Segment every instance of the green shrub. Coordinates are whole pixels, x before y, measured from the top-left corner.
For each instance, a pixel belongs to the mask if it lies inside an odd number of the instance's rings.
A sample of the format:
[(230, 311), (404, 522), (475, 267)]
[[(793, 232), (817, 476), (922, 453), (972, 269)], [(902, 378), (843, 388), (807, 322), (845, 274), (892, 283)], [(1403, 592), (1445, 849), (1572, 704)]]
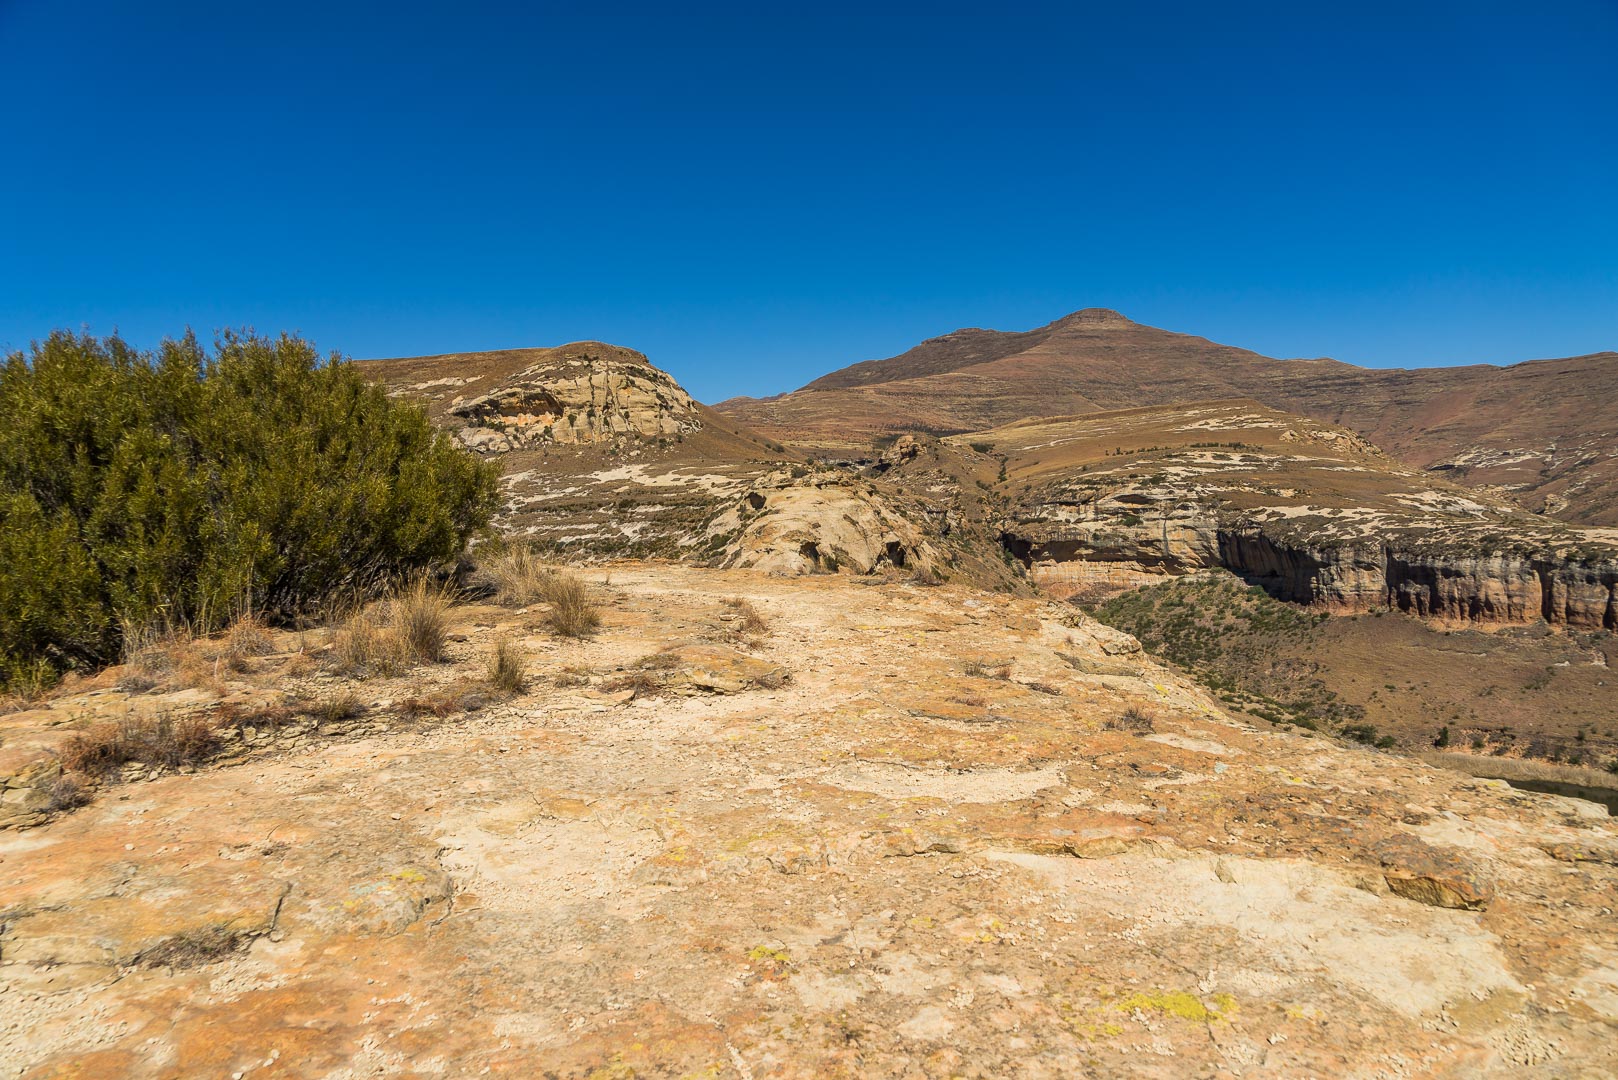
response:
[(334, 593), (367, 594), (388, 582), (455, 556), (473, 531), (487, 523), (498, 496), (497, 471), (455, 447), (416, 406), (394, 401), (336, 356), (325, 359), (299, 337), (226, 333), (210, 353), (190, 334), (151, 353), (137, 352), (120, 340), (59, 332), (0, 363), (0, 683), (9, 683), (43, 659), (56, 670), (97, 665), (117, 657), (121, 626), (159, 624), (212, 630), (246, 609), (276, 620), (314, 608)]

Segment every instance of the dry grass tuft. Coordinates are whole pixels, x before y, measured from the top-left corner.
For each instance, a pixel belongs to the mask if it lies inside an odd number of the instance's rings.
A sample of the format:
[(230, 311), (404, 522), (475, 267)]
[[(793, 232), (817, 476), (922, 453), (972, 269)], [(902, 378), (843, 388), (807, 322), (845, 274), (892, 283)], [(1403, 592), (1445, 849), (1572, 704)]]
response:
[(1511, 780), (1553, 782), (1592, 788), (1618, 788), (1618, 779), (1613, 772), (1590, 767), (1561, 764), (1529, 759), (1455, 752), (1435, 752), (1415, 755), (1429, 764), (1483, 778)]
[(358, 717), (366, 713), (366, 707), (354, 693), (345, 691), (302, 705), (300, 712), (321, 724), (331, 724)]
[(1149, 711), (1138, 705), (1130, 705), (1122, 714), (1106, 721), (1105, 726), (1108, 730), (1127, 731), (1140, 736), (1155, 731), (1155, 719)]
[(219, 748), (219, 737), (213, 719), (199, 716), (183, 717), (177, 720), (165, 713), (152, 717), (128, 717), (116, 722), (103, 722), (76, 733), (65, 742), (60, 752), (64, 769), (90, 776), (100, 776), (130, 762), (174, 768), (203, 763)]
[(769, 620), (749, 601), (742, 598), (733, 597), (725, 600), (725, 606), (733, 611), (739, 616), (738, 629), (746, 634), (762, 634), (770, 628)]
[(397, 675), (420, 663), (434, 663), (443, 660), (448, 639), (448, 614), (455, 601), (454, 593), (421, 577), (384, 602), (355, 609), (328, 625), (327, 633), (333, 663), (339, 671), (356, 675)]
[(644, 670), (634, 670), (603, 683), (600, 689), (609, 693), (632, 692), (632, 698), (650, 698), (660, 696), (664, 689), (662, 682), (651, 672)]
[(522, 647), (509, 637), (503, 637), (497, 640), (488, 663), (487, 680), (492, 688), (501, 693), (513, 696), (523, 693), (527, 687), (527, 657)]
[(356, 612), (331, 627), (329, 631), (332, 657), (340, 671), (353, 674), (395, 675), (407, 669), (410, 659), (407, 648), (401, 638), (382, 622), (381, 612), (374, 608)]
[(599, 630), (602, 621), (598, 605), (591, 598), (584, 582), (574, 575), (559, 572), (552, 575), (547, 584), (544, 599), (552, 606), (546, 622), (554, 632), (565, 637), (581, 638), (589, 636)]
[(48, 801), (44, 809), (49, 813), (59, 813), (85, 805), (90, 801), (90, 795), (75, 777), (65, 774), (58, 777), (51, 786), (48, 796)]
[(525, 607), (545, 599), (547, 587), (557, 572), (545, 566), (534, 552), (526, 547), (513, 546), (506, 548), (480, 564), (480, 568), (492, 580), (496, 602), (509, 607)]
[(190, 968), (217, 960), (244, 947), (248, 940), (248, 936), (222, 925), (212, 925), (183, 931), (142, 952), (135, 960), (138, 965), (150, 968)]
[(239, 730), (246, 729), (265, 730), (274, 732), (293, 722), (299, 714), (295, 709), (282, 705), (267, 705), (245, 710), (235, 704), (227, 703), (221, 707), (217, 715), (219, 726), (227, 726)]
[(251, 659), (269, 654), (274, 650), (274, 643), (266, 625), (258, 616), (249, 613), (236, 619), (226, 632), (221, 655), (233, 671), (244, 672), (251, 669)]
[(418, 579), (389, 602), (390, 627), (402, 642), (406, 653), (417, 662), (436, 663), (442, 661), (448, 637), (447, 613), (453, 604), (453, 596), (445, 589), (431, 583), (424, 577)]
[(414, 721), (428, 716), (441, 719), (460, 711), (465, 711), (470, 707), (475, 707), (473, 696), (465, 693), (444, 692), (425, 696), (412, 696), (396, 703), (395, 708), (403, 718)]

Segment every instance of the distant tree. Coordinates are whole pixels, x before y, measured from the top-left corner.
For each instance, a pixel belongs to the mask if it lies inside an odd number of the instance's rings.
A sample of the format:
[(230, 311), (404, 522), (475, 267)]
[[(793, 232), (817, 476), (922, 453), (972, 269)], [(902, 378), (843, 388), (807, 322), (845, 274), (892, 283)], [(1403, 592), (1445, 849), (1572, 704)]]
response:
[(123, 626), (159, 621), (208, 629), (245, 607), (275, 618), (306, 610), (337, 592), (365, 592), (392, 578), (451, 559), (489, 519), (497, 499), (497, 470), (456, 448), (419, 407), (393, 400), (335, 354), (326, 359), (299, 337), (226, 332), (210, 353), (189, 333), (146, 354), (118, 339), (58, 332), (0, 365), (0, 684), (30, 675), (44, 663), (56, 670), (105, 662), (116, 654)]

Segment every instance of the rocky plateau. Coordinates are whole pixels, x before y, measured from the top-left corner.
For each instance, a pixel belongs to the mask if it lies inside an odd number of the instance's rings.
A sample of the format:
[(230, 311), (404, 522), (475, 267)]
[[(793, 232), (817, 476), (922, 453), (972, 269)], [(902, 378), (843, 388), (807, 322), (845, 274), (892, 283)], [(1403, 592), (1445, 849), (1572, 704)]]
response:
[[(8, 776), (49, 767), (51, 748), (93, 718), (161, 708), (176, 717), (288, 691), (359, 696), (355, 720), (259, 734), (221, 765), (113, 774), (85, 805), (0, 834), (0, 1070), (24, 1078), (468, 1076), (559, 1077), (1607, 1077), (1618, 1071), (1618, 832), (1595, 803), (1525, 794), (1385, 753), (1236, 723), (1202, 690), (1143, 654), (1133, 640), (1047, 599), (827, 574), (789, 579), (757, 572), (621, 562), (591, 576), (606, 625), (584, 642), (546, 632), (543, 608), (455, 607), (446, 661), (396, 676), (355, 680), (323, 669), (319, 637), (280, 632), (256, 669), (199, 689), (122, 690), (117, 669), (0, 722)], [(497, 640), (516, 639), (531, 657), (528, 691), (423, 715), (409, 701), (476, 683)], [(676, 673), (664, 682), (623, 681), (643, 670)], [(738, 601), (761, 618), (742, 634)], [(315, 666), (279, 675), (301, 653)]]
[(1461, 487), (1391, 459), (1352, 432), (1285, 414), (1250, 401), (1230, 401), (1031, 420), (948, 440), (1002, 457), (1007, 478), (1000, 486), (1008, 501), (1002, 535), (1043, 589), (1053, 595), (1105, 596), (1168, 575), (1221, 566), (1283, 600), (1343, 611), (1391, 609), (1451, 622), (1545, 622), (1579, 628), (1618, 629), (1618, 530), (1573, 527), (1526, 511), (1497, 495)]

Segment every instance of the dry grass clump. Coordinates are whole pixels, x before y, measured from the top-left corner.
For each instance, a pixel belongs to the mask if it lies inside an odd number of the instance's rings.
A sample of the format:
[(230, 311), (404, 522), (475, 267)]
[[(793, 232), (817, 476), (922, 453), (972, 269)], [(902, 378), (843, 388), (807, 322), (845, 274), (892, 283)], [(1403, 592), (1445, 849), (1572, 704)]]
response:
[(591, 598), (587, 587), (581, 579), (571, 574), (556, 572), (546, 583), (544, 598), (551, 606), (546, 622), (554, 632), (565, 637), (583, 638), (599, 630), (602, 621), (598, 605)]
[(446, 589), (432, 584), (425, 578), (419, 578), (389, 602), (390, 626), (403, 643), (407, 654), (417, 662), (436, 663), (442, 660), (448, 637), (447, 614), (453, 603), (453, 597)]
[(337, 667), (346, 673), (392, 675), (400, 673), (409, 666), (409, 655), (403, 640), (384, 624), (384, 613), (375, 608), (357, 611), (329, 628), (331, 655)]
[(551, 607), (545, 621), (555, 633), (568, 637), (583, 638), (597, 631), (601, 624), (599, 607), (591, 598), (586, 584), (575, 575), (545, 565), (532, 549), (525, 547), (510, 547), (498, 552), (479, 565), (492, 582), (497, 603), (520, 608), (543, 602)]
[(123, 670), (116, 685), (125, 692), (138, 693), (160, 687), (199, 688), (222, 693), (224, 688), (220, 678), (225, 653), (212, 654), (203, 639), (188, 625), (158, 624), (138, 624), (126, 622), (123, 628)]
[(600, 686), (604, 692), (613, 693), (631, 692), (632, 699), (658, 697), (666, 690), (662, 681), (649, 671), (643, 670), (634, 670), (605, 682)]
[(965, 665), (964, 672), (967, 676), (973, 677), (990, 678), (1000, 680), (1009, 680), (1011, 676), (1012, 664), (1008, 662), (992, 663), (984, 661), (972, 660)]
[(135, 959), (138, 965), (150, 968), (190, 968), (211, 962), (239, 950), (247, 943), (248, 937), (240, 932), (222, 925), (210, 925), (186, 930), (162, 941), (139, 954)]
[(670, 648), (642, 657), (627, 671), (603, 682), (601, 688), (604, 692), (619, 693), (632, 690), (634, 698), (662, 696), (668, 689), (667, 673), (679, 667), (682, 662), (680, 656)]
[(403, 718), (413, 721), (429, 716), (441, 719), (458, 712), (473, 710), (482, 706), (482, 698), (475, 693), (463, 691), (445, 691), (424, 696), (413, 696), (397, 702), (394, 707)]
[(76, 733), (66, 741), (60, 752), (63, 768), (89, 776), (100, 776), (130, 762), (174, 768), (203, 763), (218, 749), (220, 740), (213, 720), (200, 716), (174, 718), (165, 713), (150, 717), (127, 717), (115, 722), (103, 722)]
[(514, 696), (523, 693), (528, 686), (526, 653), (517, 642), (508, 637), (502, 637), (496, 641), (488, 662), (487, 680), (491, 687), (501, 693)]
[(267, 705), (245, 709), (233, 703), (225, 703), (217, 712), (216, 721), (219, 726), (233, 728), (239, 730), (250, 729), (274, 732), (291, 723), (301, 714), (295, 709), (285, 705)]
[(1428, 752), (1415, 755), (1421, 760), (1433, 765), (1488, 779), (1554, 782), (1593, 788), (1618, 788), (1618, 780), (1612, 772), (1587, 766), (1568, 765), (1523, 758), (1501, 757), (1455, 752)]
[(365, 713), (366, 707), (354, 693), (344, 691), (302, 705), (299, 711), (318, 723), (331, 724), (358, 717)]
[(724, 601), (726, 607), (735, 612), (738, 617), (737, 628), (745, 634), (761, 634), (769, 629), (770, 624), (767, 618), (747, 599), (733, 597)]
[(1106, 721), (1105, 726), (1108, 730), (1127, 731), (1140, 736), (1155, 731), (1155, 720), (1152, 714), (1141, 706), (1132, 704), (1122, 714)]
[(341, 671), (356, 674), (396, 675), (419, 663), (441, 662), (448, 640), (448, 613), (454, 602), (453, 593), (421, 577), (391, 598), (369, 607), (357, 609), (331, 626), (328, 631), (333, 660)]
[(63, 774), (52, 783), (48, 793), (48, 801), (44, 809), (49, 813), (57, 813), (83, 806), (90, 801), (90, 796), (81, 783), (74, 776)]
[(232, 671), (243, 672), (250, 670), (252, 659), (266, 655), (274, 650), (274, 642), (264, 622), (253, 613), (247, 613), (237, 618), (226, 632), (221, 653)]
[(539, 557), (529, 547), (507, 547), (480, 564), (480, 568), (492, 581), (497, 602), (505, 606), (525, 607), (545, 599), (547, 587), (556, 572), (543, 564)]

